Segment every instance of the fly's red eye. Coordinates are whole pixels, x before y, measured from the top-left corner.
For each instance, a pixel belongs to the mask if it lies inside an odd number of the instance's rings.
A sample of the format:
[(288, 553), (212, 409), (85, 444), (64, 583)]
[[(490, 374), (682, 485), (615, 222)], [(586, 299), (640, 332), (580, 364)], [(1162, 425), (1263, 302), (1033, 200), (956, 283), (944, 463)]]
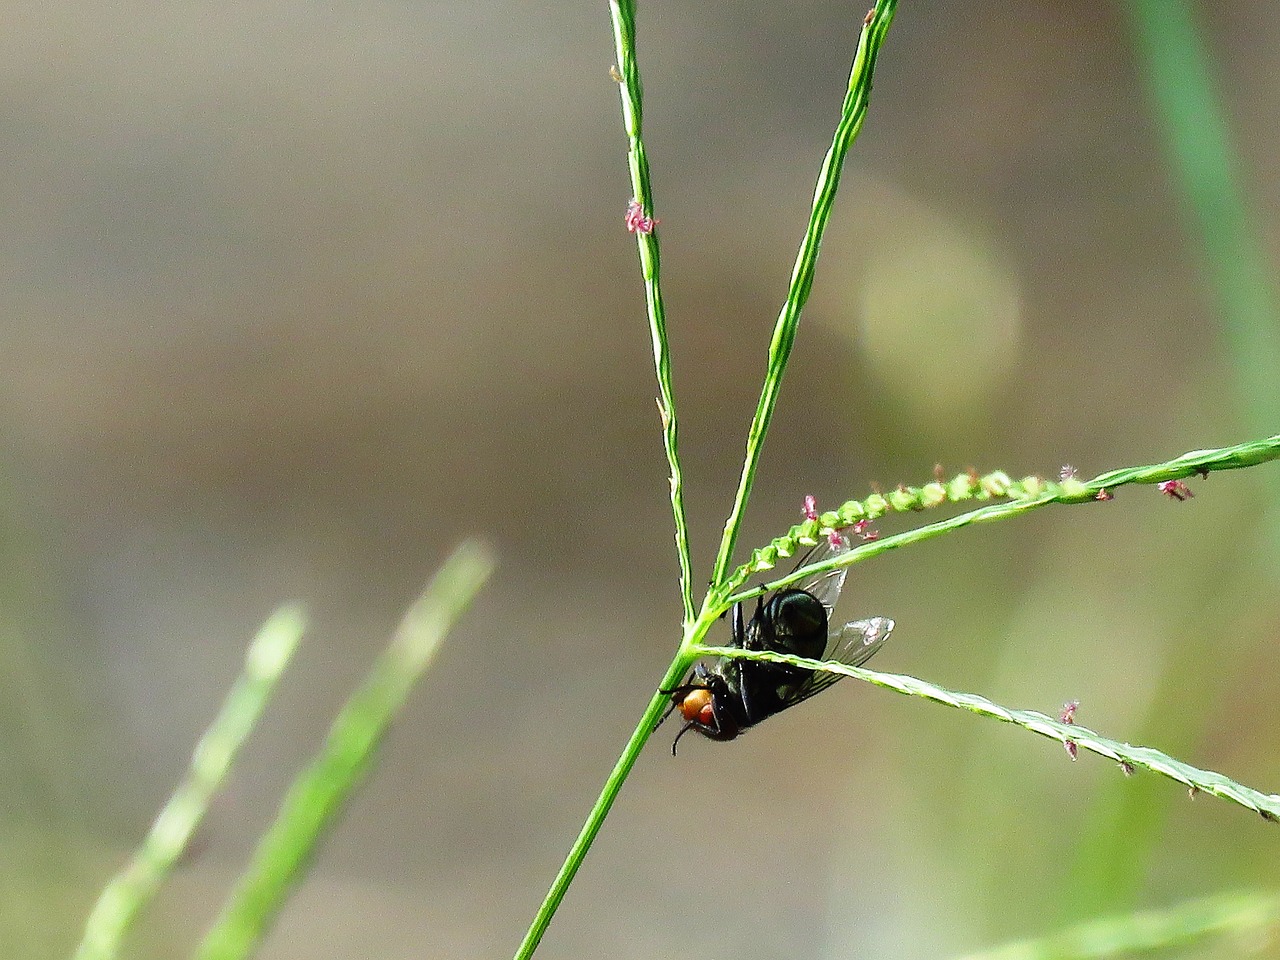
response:
[(696, 689), (689, 692), (681, 701), (679, 705), (680, 713), (686, 721), (694, 721), (704, 723), (710, 723), (712, 718), (712, 698), (711, 691), (706, 689)]

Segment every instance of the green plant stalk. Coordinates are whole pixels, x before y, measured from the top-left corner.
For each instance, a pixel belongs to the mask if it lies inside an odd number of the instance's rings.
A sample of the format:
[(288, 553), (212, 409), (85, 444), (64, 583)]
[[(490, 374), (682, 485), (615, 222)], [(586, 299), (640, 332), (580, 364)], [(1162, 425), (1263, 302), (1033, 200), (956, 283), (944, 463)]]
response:
[(810, 292), (823, 237), (833, 206), (845, 157), (860, 130), (868, 109), (875, 64), (895, 12), (897, 0), (877, 0), (874, 9), (867, 15), (854, 59), (840, 121), (820, 171), (808, 226), (795, 263), (786, 300), (776, 323), (769, 351), (767, 372), (755, 415), (749, 429), (740, 483), (725, 527), (713, 570), (711, 584), (719, 586), (727, 575), (768, 429), (778, 400), (782, 381), (796, 335), (802, 311)]
[(914, 677), (881, 673), (836, 662), (815, 660), (769, 651), (746, 650), (739, 647), (699, 647), (694, 652), (703, 657), (721, 657), (783, 664), (853, 677), (908, 696), (918, 697), (1013, 724), (1063, 743), (1074, 743), (1078, 747), (1133, 767), (1142, 767), (1175, 780), (1196, 791), (1211, 794), (1238, 804), (1259, 814), (1268, 821), (1280, 822), (1280, 795), (1268, 795), (1243, 785), (1221, 774), (1192, 767), (1149, 747), (1136, 746), (1105, 738), (1084, 727), (1055, 720), (1041, 713), (1004, 707), (978, 695), (950, 691)]
[(197, 952), (199, 960), (242, 960), (253, 952), (280, 911), (291, 888), (324, 833), (363, 778), (377, 746), (417, 680), (430, 663), (448, 631), (466, 609), (491, 572), (495, 561), (487, 549), (469, 540), (455, 550), (405, 616), (392, 639), (334, 721), (325, 744), (311, 764), (293, 782), (274, 821), (260, 841), (251, 862)]
[[(657, 726), (663, 713), (670, 705), (670, 698), (660, 693), (655, 693), (612, 771), (533, 920), (515, 955), (515, 960), (527, 960), (532, 957), (619, 793), (647, 741)], [(696, 649), (696, 645), (685, 643), (660, 683), (659, 690), (670, 689), (682, 682), (698, 655), (691, 652), (685, 652), (685, 648)], [(701, 636), (709, 630), (714, 621), (703, 616), (691, 627)]]
[[(663, 442), (670, 469), (670, 492), (680, 573), (680, 588), (686, 629), (695, 618), (692, 591), (692, 575), (688, 527), (683, 499), (683, 478), (678, 453), (678, 424), (664, 306), (660, 282), (660, 251), (656, 232), (637, 230), (635, 234), (644, 283), (655, 365), (660, 394), (658, 408), (663, 430)], [(648, 161), (642, 136), (642, 110), (643, 88), (636, 55), (634, 0), (611, 0), (610, 7), (614, 32), (623, 121), (628, 138), (628, 162), (634, 198), (648, 217), (653, 217), (654, 206)]]
[(204, 816), (215, 793), (225, 780), (244, 741), (255, 726), (302, 637), (305, 622), (301, 610), (292, 606), (279, 609), (262, 627), (248, 648), (244, 668), (226, 697), (220, 711), (195, 748), (186, 777), (167, 802), (129, 864), (108, 883), (87, 920), (84, 936), (75, 954), (76, 960), (110, 960), (118, 955), (125, 935), (136, 917), (170, 873)]
[(1166, 950), (1190, 944), (1211, 936), (1264, 934), (1280, 920), (1280, 894), (1243, 892), (1225, 894), (1168, 907), (1100, 919), (1077, 925), (1044, 937), (1014, 942), (994, 949), (968, 954), (961, 960), (1093, 960), (1144, 951)]

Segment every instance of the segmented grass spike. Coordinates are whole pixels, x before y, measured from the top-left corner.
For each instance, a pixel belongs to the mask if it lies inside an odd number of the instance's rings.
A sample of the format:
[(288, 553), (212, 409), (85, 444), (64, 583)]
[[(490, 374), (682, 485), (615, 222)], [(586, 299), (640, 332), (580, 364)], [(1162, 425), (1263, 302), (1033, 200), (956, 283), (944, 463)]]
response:
[(865, 18), (851, 69), (840, 118), (818, 176), (808, 225), (795, 260), (786, 298), (778, 316), (770, 343), (767, 369), (756, 411), (748, 431), (741, 476), (713, 567), (711, 583), (715, 591), (722, 591), (728, 578), (738, 536), (766, 438), (803, 311), (811, 290), (824, 233), (834, 205), (844, 160), (867, 115), (876, 60), (894, 16), (898, 0), (876, 0)]
[(834, 662), (813, 660), (767, 651), (746, 650), (738, 647), (700, 647), (696, 650), (701, 656), (734, 658), (780, 663), (850, 676), (905, 695), (918, 697), (1013, 724), (1061, 743), (1073, 742), (1077, 747), (1114, 760), (1127, 772), (1140, 766), (1197, 790), (1228, 800), (1260, 814), (1268, 822), (1280, 822), (1280, 794), (1266, 794), (1238, 783), (1222, 774), (1190, 766), (1149, 747), (1137, 746), (1109, 739), (1074, 723), (1068, 724), (1038, 712), (1008, 708), (978, 695), (950, 691), (914, 677), (882, 673)]
[(801, 545), (812, 545), (831, 532), (843, 530), (864, 521), (872, 521), (893, 512), (918, 512), (940, 506), (946, 502), (970, 499), (990, 499), (997, 496), (1013, 497), (1042, 496), (1049, 489), (1060, 488), (1066, 493), (1066, 486), (1033, 476), (1015, 484), (1005, 473), (997, 471), (984, 477), (966, 473), (947, 484), (935, 480), (920, 487), (901, 485), (889, 494), (873, 493), (861, 501), (849, 500), (836, 510), (823, 512), (815, 521), (806, 519), (766, 545), (753, 551), (749, 559), (732, 573), (723, 586), (721, 596), (727, 596), (741, 587), (751, 575), (773, 569), (778, 559), (793, 556)]
[[(813, 520), (805, 520), (764, 547), (754, 550), (747, 562), (730, 574), (715, 594), (725, 607), (751, 575), (773, 569), (778, 558), (793, 556), (799, 544), (864, 521), (873, 521), (891, 512), (918, 512), (951, 502), (1007, 500), (1006, 510), (987, 508), (879, 541), (827, 561), (824, 569), (850, 565), (887, 550), (973, 522), (1001, 519), (1043, 505), (1093, 502), (1111, 499), (1114, 489), (1131, 483), (1158, 484), (1214, 472), (1249, 467), (1280, 458), (1280, 434), (1269, 438), (1228, 447), (1189, 452), (1164, 463), (1113, 470), (1086, 482), (1069, 475), (1056, 480), (1034, 475), (1015, 480), (1002, 470), (979, 476), (974, 470), (961, 473), (949, 481), (936, 480), (919, 487), (901, 485), (889, 494), (873, 493), (861, 501), (851, 500)], [(795, 571), (794, 579), (801, 579), (817, 571), (817, 567)], [(783, 585), (775, 581), (770, 588)]]
[(672, 509), (684, 623), (691, 624), (695, 617), (692, 589), (693, 578), (690, 553), (689, 533), (683, 497), (683, 478), (679, 452), (679, 430), (669, 342), (660, 274), (660, 251), (658, 234), (653, 230), (659, 221), (643, 212), (655, 209), (648, 161), (643, 136), (643, 90), (636, 49), (635, 0), (613, 0), (611, 5), (617, 63), (613, 72), (620, 91), (623, 121), (628, 139), (628, 162), (633, 197), (625, 220), (628, 229), (635, 235), (645, 292), (655, 370), (660, 395), (658, 405), (664, 447), (669, 467), (669, 496)]

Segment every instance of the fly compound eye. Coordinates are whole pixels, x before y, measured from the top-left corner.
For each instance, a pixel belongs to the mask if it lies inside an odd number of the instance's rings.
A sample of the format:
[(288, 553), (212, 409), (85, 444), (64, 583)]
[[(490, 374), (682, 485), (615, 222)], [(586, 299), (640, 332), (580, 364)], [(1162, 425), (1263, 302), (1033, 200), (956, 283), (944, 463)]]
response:
[(696, 688), (688, 692), (679, 703), (679, 709), (682, 716), (687, 722), (709, 724), (713, 722), (714, 716), (711, 690), (704, 688)]

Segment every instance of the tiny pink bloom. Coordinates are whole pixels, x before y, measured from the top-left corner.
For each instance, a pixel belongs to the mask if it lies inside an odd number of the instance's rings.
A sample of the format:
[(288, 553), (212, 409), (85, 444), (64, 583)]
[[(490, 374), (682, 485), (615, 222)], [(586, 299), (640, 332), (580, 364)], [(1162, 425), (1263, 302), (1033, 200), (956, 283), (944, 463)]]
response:
[(1157, 486), (1160, 492), (1171, 498), (1180, 501), (1184, 501), (1193, 497), (1194, 495), (1188, 486), (1182, 480), (1170, 480), (1159, 483)]
[(1095, 500), (1104, 502), (1114, 500), (1114, 495), (1104, 488), (1099, 490), (1095, 497)]
[[(1064, 704), (1059, 717), (1060, 722), (1070, 725), (1074, 725), (1075, 721), (1075, 713), (1079, 706), (1079, 701), (1073, 700)], [(1072, 761), (1076, 761), (1078, 754), (1078, 748), (1076, 742), (1069, 740), (1063, 742), (1064, 748)]]
[(834, 549), (838, 549), (846, 545), (846, 540), (840, 531), (832, 529), (827, 536), (829, 545)]
[(629, 202), (624, 220), (629, 233), (647, 235), (652, 233), (659, 221), (655, 218), (645, 216), (642, 205), (634, 199)]
[(851, 528), (855, 535), (865, 542), (874, 542), (880, 538), (880, 532), (870, 529), (871, 521), (864, 518), (853, 524)]
[(803, 502), (802, 512), (807, 520), (816, 520), (818, 516), (816, 502), (816, 498), (812, 495), (805, 495)]
[(1077, 475), (1077, 471), (1075, 467), (1070, 464), (1064, 464), (1059, 471), (1059, 478), (1064, 481), (1074, 479)]

